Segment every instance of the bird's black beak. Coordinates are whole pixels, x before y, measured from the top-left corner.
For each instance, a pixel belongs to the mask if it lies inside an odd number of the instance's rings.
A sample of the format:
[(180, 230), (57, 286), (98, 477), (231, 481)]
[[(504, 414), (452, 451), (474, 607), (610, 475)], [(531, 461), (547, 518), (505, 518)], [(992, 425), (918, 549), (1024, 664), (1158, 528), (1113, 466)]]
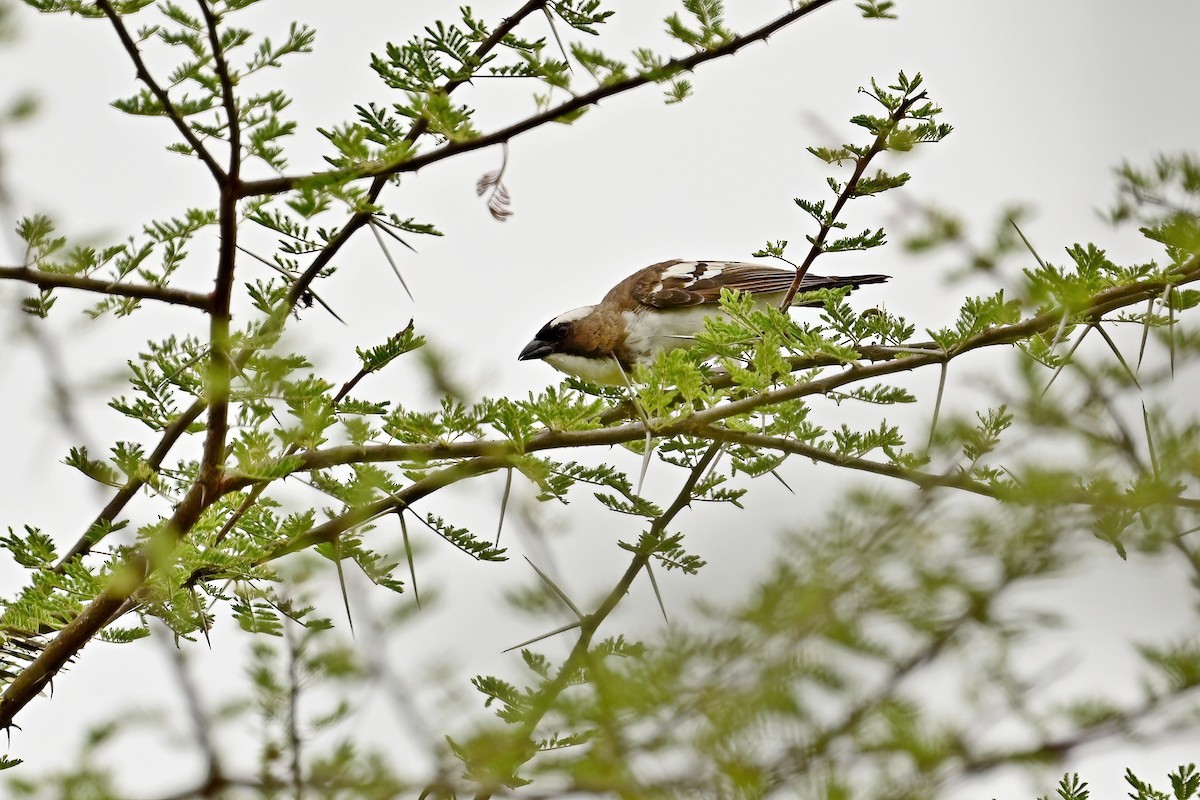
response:
[(518, 361), (541, 359), (554, 352), (554, 348), (551, 343), (538, 339), (534, 339), (525, 346), (518, 356)]

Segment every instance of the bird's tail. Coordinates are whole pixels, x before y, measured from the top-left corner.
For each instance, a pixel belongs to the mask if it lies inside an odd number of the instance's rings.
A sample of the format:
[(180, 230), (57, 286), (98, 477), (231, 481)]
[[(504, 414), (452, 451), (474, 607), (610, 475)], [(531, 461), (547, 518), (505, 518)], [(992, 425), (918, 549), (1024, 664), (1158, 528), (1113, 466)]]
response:
[(800, 288), (803, 292), (826, 288), (839, 288), (845, 286), (856, 288), (864, 284), (882, 283), (888, 281), (891, 276), (880, 274), (863, 274), (865, 275), (834, 276), (805, 275)]
[[(855, 289), (864, 284), (882, 283), (888, 281), (891, 276), (880, 274), (871, 274), (844, 276), (822, 276), (809, 274), (805, 276), (800, 287), (800, 292), (808, 292), (823, 289), (834, 289), (844, 287)], [(822, 306), (823, 302), (800, 302), (793, 303), (793, 307), (817, 307)]]

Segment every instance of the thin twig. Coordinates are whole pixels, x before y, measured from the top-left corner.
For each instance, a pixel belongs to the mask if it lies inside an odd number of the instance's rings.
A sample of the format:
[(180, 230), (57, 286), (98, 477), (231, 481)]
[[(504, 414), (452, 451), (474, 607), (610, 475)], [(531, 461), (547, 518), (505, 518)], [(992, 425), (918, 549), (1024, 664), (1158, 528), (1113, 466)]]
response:
[(96, 6), (101, 9), (111, 22), (122, 44), (134, 65), (138, 79), (142, 81), (162, 106), (164, 114), (170, 119), (189, 146), (209, 170), (214, 180), (219, 184), (223, 184), (226, 179), (225, 173), (188, 124), (185, 118), (173, 104), (166, 90), (161, 87), (150, 73), (137, 46), (125, 26), (120, 15), (116, 12), (110, 0), (96, 0)]
[[(523, 742), (529, 740), (537, 726), (565, 688), (573, 681), (577, 673), (591, 657), (590, 646), (596, 631), (626, 595), (639, 574), (646, 568), (653, 556), (653, 549), (636, 553), (621, 578), (592, 614), (588, 615), (579, 623), (580, 635), (567, 658), (553, 678), (546, 682), (527, 704), (527, 711), (518, 731), (514, 735), (515, 739)], [(720, 443), (713, 443), (693, 467), (671, 506), (653, 520), (647, 535), (651, 540), (660, 540), (664, 535), (667, 527), (682, 510), (688, 506), (693, 498), (692, 491), (721, 448)], [(476, 795), (476, 800), (487, 800), (495, 793), (491, 787), (480, 790)]]
[[(548, 125), (573, 112), (599, 103), (604, 100), (656, 81), (651, 75), (644, 73), (597, 88), (500, 130), (468, 140), (452, 142), (426, 153), (398, 162), (372, 163), (346, 169), (272, 178), (245, 182), (242, 189), (244, 197), (279, 194), (313, 180), (378, 178), (413, 172), (456, 155), (488, 147), (508, 141), (523, 133)], [(710, 61), (734, 54), (749, 45), (767, 40), (772, 35), (834, 1), (830, 0), (813, 0), (802, 7), (780, 16), (759, 28), (732, 39), (722, 46), (697, 52), (689, 56), (668, 61), (659, 72), (689, 72)], [(526, 4), (531, 11), (539, 9), (543, 2)]]
[(846, 203), (855, 195), (858, 185), (870, 162), (887, 148), (887, 140), (900, 122), (904, 120), (911, 107), (927, 96), (927, 92), (921, 92), (904, 100), (890, 115), (891, 124), (879, 132), (868, 151), (855, 160), (855, 168), (828, 214), (826, 222), (822, 223), (816, 236), (811, 239), (811, 246), (805, 258), (797, 270), (793, 281), (780, 305), (781, 310), (786, 311), (789, 307), (800, 289), (804, 277), (818, 256), (824, 252), (824, 244), (830, 232), (836, 229), (838, 217)]
[(284, 636), (287, 647), (287, 679), (288, 705), (285, 723), (290, 752), (290, 774), (293, 792), (293, 800), (303, 800), (302, 744), (299, 732), (299, 702), (300, 688), (299, 663), (300, 657), (292, 628), (296, 623), (285, 617), (283, 624)]

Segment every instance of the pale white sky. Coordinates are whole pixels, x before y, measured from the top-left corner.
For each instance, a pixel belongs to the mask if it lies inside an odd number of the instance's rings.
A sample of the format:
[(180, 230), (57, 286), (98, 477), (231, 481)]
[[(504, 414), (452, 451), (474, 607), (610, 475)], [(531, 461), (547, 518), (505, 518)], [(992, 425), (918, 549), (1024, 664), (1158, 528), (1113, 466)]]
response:
[[(802, 240), (810, 228), (791, 198), (823, 196), (825, 166), (804, 151), (806, 145), (836, 145), (857, 134), (846, 119), (872, 110), (858, 86), (918, 70), (956, 132), (945, 142), (884, 166), (914, 174), (905, 197), (953, 209), (985, 233), (1005, 205), (1023, 201), (1037, 211), (1024, 229), (1046, 259), (1062, 260), (1062, 248), (1080, 240), (1108, 245), (1117, 258), (1150, 256), (1129, 233), (1113, 233), (1096, 213), (1112, 196), (1111, 166), (1194, 147), (1200, 109), (1194, 102), (1194, 51), (1200, 4), (1189, 2), (900, 0), (897, 22), (863, 22), (850, 1), (837, 3), (763, 43), (697, 71), (694, 98), (665, 108), (655, 87), (605, 102), (573, 127), (541, 129), (513, 141), (506, 178), (515, 215), (499, 225), (474, 195), (475, 179), (501, 164), (497, 148), (428, 168), (383, 194), (390, 211), (438, 225), (447, 237), (414, 241), (421, 254), (397, 253), (417, 302), (409, 302), (368, 235), (342, 252), (338, 275), (318, 289), (350, 325), (310, 310), (293, 335), (333, 381), (353, 374), (354, 346), (375, 344), (415, 317), (417, 328), (453, 360), (455, 373), (471, 393), (523, 395), (558, 379), (547, 366), (514, 360), (521, 347), (547, 317), (592, 301), (632, 269), (673, 257), (746, 259), (768, 239)], [(136, 90), (132, 68), (106, 22), (42, 17), (20, 7), (21, 39), (0, 52), (1, 97), (26, 88), (41, 96), (43, 110), (32, 123), (4, 134), (5, 180), (19, 213), (49, 212), (72, 237), (121, 239), (151, 218), (214, 202), (202, 167), (163, 150), (172, 133), (166, 122), (125, 117), (106, 104)], [(277, 78), (293, 97), (300, 128), (291, 157), (291, 170), (320, 169), (324, 142), (314, 129), (353, 117), (353, 104), (389, 99), (368, 66), (368, 53), (453, 10), (455, 4), (291, 1), (264, 4), (250, 16), (281, 32), (293, 17), (318, 28), (316, 54), (291, 59)], [(0, 350), (8, 458), (0, 462), (1, 526), (38, 525), (69, 541), (87, 524), (103, 495), (60, 463), (71, 443), (57, 429), (39, 353), (19, 333), (10, 286), (0, 286), (0, 326), (11, 345)], [(473, 601), (502, 608), (502, 587), (531, 577), (521, 567), (477, 565), (430, 541), (421, 583), (442, 588), (448, 606), (413, 628), (402, 663), (413, 670), (433, 648), (468, 675), (511, 664), (497, 651), (533, 634), (523, 620), (505, 620), (446, 639), (436, 635)], [(162, 684), (163, 663), (153, 644), (136, 660), (128, 649), (96, 644), (56, 685), (55, 701), (34, 703), (22, 716), (10, 753), (42, 765), (61, 757), (60, 742), (75, 740), (81, 707), (94, 719)], [(1184, 584), (1144, 563), (1118, 564), (1102, 552), (1096, 576), (1081, 579), (1076, 594), (1080, 640), (1107, 634), (1110, 650), (1087, 661), (1079, 671), (1101, 681), (1133, 630), (1146, 637), (1145, 604), (1180, 605)], [(180, 328), (200, 333), (198, 314), (148, 309), (129, 322), (90, 323), (59, 312), (50, 327), (77, 396), (90, 401), (121, 391), (122, 363), (149, 337)], [(883, 304), (926, 329), (948, 324), (967, 292), (989, 291), (985, 279), (945, 287), (951, 257), (910, 260), (894, 247), (822, 262), (817, 271), (881, 271), (896, 276), (888, 286), (864, 290), (862, 303)], [(694, 517), (694, 547), (713, 564), (696, 580), (663, 582), (680, 609), (697, 592), (735, 594), (773, 549), (768, 536), (747, 542), (745, 516), (724, 510)], [(553, 562), (572, 589), (587, 598), (613, 583), (622, 560), (614, 539), (636, 534), (607, 519), (579, 519), (580, 501), (550, 517), (574, 535), (554, 540)], [(841, 490), (826, 471), (797, 465), (799, 499), (771, 486), (752, 492), (750, 509), (765, 532), (817, 512), (816, 499)], [(1094, 786), (1118, 789), (1123, 767), (1143, 764), (1161, 774), (1196, 749), (1162, 747), (1152, 755), (1099, 753), (1081, 762)], [(660, 20), (673, 6), (666, 2), (617, 2), (616, 40), (626, 48), (663, 42)], [(434, 510), (489, 531), (503, 482), (497, 477), (459, 493)], [(462, 95), (481, 104), (476, 127), (490, 131), (530, 110), (529, 87), (507, 88), (502, 102), (489, 99), (494, 84), (483, 83)], [(96, 451), (141, 432), (98, 402), (79, 407), (84, 432)], [(363, 391), (419, 406), (427, 396), (412, 387), (416, 372), (398, 368), (370, 378)], [(853, 229), (897, 222), (903, 205), (885, 197), (854, 204), (848, 218)], [(746, 0), (730, 16), (739, 30), (779, 12), (781, 0)], [(228, 686), (239, 677), (222, 656), (193, 648), (214, 684)], [(641, 586), (617, 626), (658, 613)], [(507, 541), (514, 554), (541, 552), (510, 520)], [(487, 0), (475, 10), (494, 19), (517, 6), (507, 0)], [(0, 263), (20, 259), (10, 234), (0, 240)], [(929, 405), (908, 417), (920, 437)], [(203, 264), (194, 267), (192, 288), (205, 290)], [(1181, 621), (1167, 614), (1153, 619), (1166, 632)], [(1033, 796), (1020, 783), (1011, 795), (1005, 797)]]

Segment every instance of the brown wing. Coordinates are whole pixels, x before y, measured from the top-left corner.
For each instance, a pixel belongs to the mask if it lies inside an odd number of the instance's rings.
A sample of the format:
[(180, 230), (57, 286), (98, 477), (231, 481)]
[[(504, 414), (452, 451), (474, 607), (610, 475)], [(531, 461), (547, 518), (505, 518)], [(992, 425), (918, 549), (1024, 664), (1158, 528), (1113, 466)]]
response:
[[(794, 270), (741, 262), (675, 260), (653, 265), (635, 274), (614, 288), (609, 296), (615, 299), (629, 297), (638, 303), (660, 309), (686, 307), (719, 302), (721, 290), (726, 288), (756, 295), (781, 295), (789, 289), (795, 277)], [(866, 275), (839, 277), (806, 275), (801, 286), (802, 291), (884, 281), (888, 276)]]

